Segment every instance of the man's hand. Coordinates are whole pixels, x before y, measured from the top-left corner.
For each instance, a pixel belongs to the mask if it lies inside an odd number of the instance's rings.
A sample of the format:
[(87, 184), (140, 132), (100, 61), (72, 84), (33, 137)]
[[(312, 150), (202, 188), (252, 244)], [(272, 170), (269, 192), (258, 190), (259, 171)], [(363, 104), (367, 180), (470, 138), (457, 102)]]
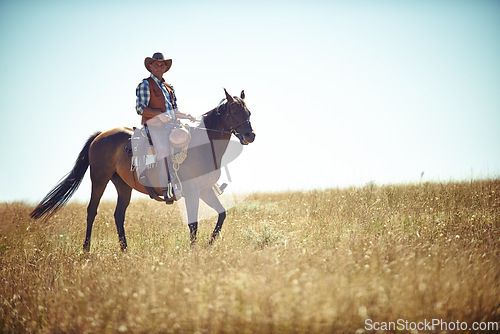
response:
[(192, 122), (195, 122), (197, 119), (191, 115), (189, 114), (184, 113), (177, 110), (176, 113), (177, 117), (183, 119), (188, 119)]
[(166, 123), (170, 122), (171, 118), (167, 115), (165, 113), (161, 113), (161, 114), (157, 116), (160, 120), (161, 121), (164, 123)]

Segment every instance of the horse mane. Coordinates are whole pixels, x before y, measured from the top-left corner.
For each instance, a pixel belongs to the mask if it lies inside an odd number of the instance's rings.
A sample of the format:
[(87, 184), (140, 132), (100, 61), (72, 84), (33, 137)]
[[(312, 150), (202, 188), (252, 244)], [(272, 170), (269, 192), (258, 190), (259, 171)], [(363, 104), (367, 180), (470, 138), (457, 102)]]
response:
[(218, 118), (220, 115), (219, 111), (224, 104), (219, 104), (218, 106), (202, 115), (203, 125), (204, 123), (205, 128), (210, 129), (215, 129), (215, 128), (217, 124)]

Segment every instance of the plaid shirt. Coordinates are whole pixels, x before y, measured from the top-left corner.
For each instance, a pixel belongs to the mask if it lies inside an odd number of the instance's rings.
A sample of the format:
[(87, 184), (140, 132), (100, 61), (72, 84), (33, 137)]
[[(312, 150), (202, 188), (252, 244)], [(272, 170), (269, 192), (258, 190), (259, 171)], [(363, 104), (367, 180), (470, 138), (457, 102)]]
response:
[[(136, 97), (137, 95), (136, 104), (136, 112), (140, 115), (142, 115), (143, 111), (149, 104), (150, 99), (150, 95), (149, 82), (145, 78), (138, 86), (136, 89)], [(158, 78), (151, 74), (151, 78), (156, 82), (162, 91), (164, 95), (165, 99), (166, 113), (170, 118), (175, 119), (175, 110), (171, 101), (170, 95), (165, 87), (162, 83), (166, 81), (162, 78), (161, 83)], [(171, 87), (174, 92), (174, 102), (177, 106), (177, 100), (175, 96), (175, 91), (172, 85)]]

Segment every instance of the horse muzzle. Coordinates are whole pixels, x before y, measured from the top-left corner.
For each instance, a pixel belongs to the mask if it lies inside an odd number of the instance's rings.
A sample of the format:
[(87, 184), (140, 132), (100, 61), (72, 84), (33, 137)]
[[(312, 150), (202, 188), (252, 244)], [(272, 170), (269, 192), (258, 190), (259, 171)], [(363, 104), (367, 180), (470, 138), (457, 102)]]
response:
[(239, 133), (235, 133), (235, 134), (240, 141), (241, 144), (243, 145), (247, 145), (251, 143), (255, 140), (255, 134), (252, 130), (251, 134), (250, 132), (248, 132), (244, 134)]

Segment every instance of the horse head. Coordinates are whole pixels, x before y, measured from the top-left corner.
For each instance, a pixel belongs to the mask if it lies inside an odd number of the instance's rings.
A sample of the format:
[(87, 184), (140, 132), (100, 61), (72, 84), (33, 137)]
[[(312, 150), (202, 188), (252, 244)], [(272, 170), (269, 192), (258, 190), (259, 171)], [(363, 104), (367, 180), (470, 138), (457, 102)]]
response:
[(244, 91), (242, 91), (240, 97), (232, 96), (224, 89), (227, 101), (227, 114), (225, 118), (225, 123), (226, 128), (230, 129), (233, 134), (239, 139), (242, 145), (247, 145), (253, 142), (255, 138), (255, 134), (252, 128), (250, 121), (250, 116), (251, 114), (246, 105), (244, 101), (245, 96)]

